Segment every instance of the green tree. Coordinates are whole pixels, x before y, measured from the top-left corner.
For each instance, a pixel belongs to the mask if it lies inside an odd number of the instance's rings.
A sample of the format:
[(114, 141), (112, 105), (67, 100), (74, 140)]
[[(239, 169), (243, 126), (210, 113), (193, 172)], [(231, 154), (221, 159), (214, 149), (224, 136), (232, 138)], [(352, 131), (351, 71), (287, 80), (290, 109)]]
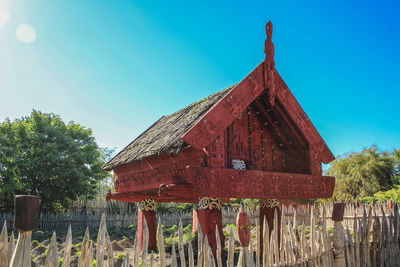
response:
[(392, 180), (394, 184), (400, 185), (400, 149), (394, 149), (392, 153), (394, 162), (394, 172)]
[(393, 187), (394, 179), (395, 161), (392, 153), (386, 152), (387, 151), (380, 152), (376, 146), (372, 146), (371, 148), (367, 148), (358, 153), (353, 152), (337, 158), (331, 165), (326, 174), (336, 178), (336, 183), (334, 197), (338, 200), (347, 201), (362, 197), (372, 196), (379, 191), (383, 191), (391, 189)]
[(20, 194), (40, 195), (41, 199), (41, 205), (43, 209), (53, 210), (67, 206), (70, 200), (74, 200), (81, 195), (94, 196), (99, 183), (110, 174), (101, 170), (104, 160), (102, 152), (97, 145), (90, 129), (85, 128), (75, 122), (64, 123), (58, 115), (48, 114), (33, 110), (30, 116), (12, 121), (6, 119), (0, 126), (0, 206), (5, 209), (12, 209), (14, 196)]

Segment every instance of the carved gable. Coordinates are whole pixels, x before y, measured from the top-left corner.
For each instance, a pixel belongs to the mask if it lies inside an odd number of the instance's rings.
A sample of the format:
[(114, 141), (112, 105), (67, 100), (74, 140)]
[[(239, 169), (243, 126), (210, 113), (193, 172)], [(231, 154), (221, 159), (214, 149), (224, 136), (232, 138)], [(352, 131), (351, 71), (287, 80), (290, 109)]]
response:
[[(240, 114), (226, 130), (223, 136), (220, 136), (205, 148), (207, 167), (222, 168), (235, 168), (234, 164), (243, 161), (246, 170), (271, 171), (306, 174), (310, 172), (309, 153), (307, 149), (301, 147), (300, 142), (295, 139), (295, 134), (291, 133), (289, 127), (275, 120), (275, 125), (269, 124), (256, 109), (249, 106), (246, 111)], [(281, 140), (285, 140), (286, 144)]]

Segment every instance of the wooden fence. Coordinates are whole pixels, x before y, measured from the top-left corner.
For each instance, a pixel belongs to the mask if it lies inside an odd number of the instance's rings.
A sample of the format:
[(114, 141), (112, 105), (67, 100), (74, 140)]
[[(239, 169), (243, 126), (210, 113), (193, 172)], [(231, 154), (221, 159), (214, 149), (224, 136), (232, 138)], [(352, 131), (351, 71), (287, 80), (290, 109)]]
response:
[[(91, 202), (74, 203), (73, 208), (69, 209), (67, 213), (50, 213), (42, 212), (40, 215), (39, 229), (44, 230), (67, 229), (70, 224), (73, 227), (86, 227), (95, 228), (99, 227), (102, 214), (106, 214), (107, 222), (107, 226), (124, 227), (137, 224), (137, 212), (128, 206), (119, 204), (125, 202), (116, 202), (107, 208), (102, 208), (103, 202), (100, 200), (94, 200)], [(181, 220), (184, 226), (192, 223), (192, 212), (180, 212), (178, 213), (157, 213), (157, 221), (161, 220), (162, 225), (168, 227), (179, 224)], [(285, 205), (285, 216), (291, 218), (296, 215), (298, 224), (310, 225), (311, 208), (314, 206), (308, 205)], [(354, 215), (356, 215), (357, 219), (361, 219), (363, 215), (363, 209), (357, 208), (351, 203), (345, 205), (343, 222), (343, 226), (353, 230)], [(236, 216), (238, 207), (224, 206), (222, 212), (223, 225), (232, 224), (236, 224)], [(0, 226), (6, 221), (8, 229), (12, 229), (14, 216), (12, 212), (0, 212)], [(259, 222), (259, 213), (258, 209), (251, 209), (245, 208), (251, 220), (252, 226)], [(326, 203), (327, 214), (332, 214), (333, 203)], [(121, 212), (118, 214), (110, 212), (112, 205), (116, 205)], [(389, 213), (390, 208), (388, 203), (380, 203), (386, 213)], [(328, 219), (327, 227), (333, 227), (333, 221)], [(89, 211), (88, 213), (82, 212), (83, 205)], [(319, 209), (316, 209), (317, 212), (316, 217), (321, 218), (321, 214), (317, 213)], [(379, 210), (376, 216), (383, 217)]]
[[(68, 229), (69, 224), (73, 227), (86, 227), (95, 228), (99, 227), (101, 219), (101, 214), (89, 215), (85, 215), (79, 212), (73, 212), (69, 211), (69, 213), (40, 213), (39, 229), (43, 230)], [(162, 224), (169, 227), (175, 224), (178, 225), (180, 219), (186, 225), (192, 223), (192, 212), (183, 212), (181, 213), (157, 213), (157, 220), (161, 220)], [(115, 228), (126, 227), (130, 225), (137, 225), (137, 212), (132, 212), (134, 213), (121, 215), (117, 214), (106, 214), (107, 221), (107, 225), (117, 227)], [(0, 212), (0, 226), (6, 221), (9, 230), (13, 227), (14, 216), (12, 212)]]
[[(122, 259), (116, 260), (106, 226), (107, 221), (105, 214), (101, 218), (96, 243), (90, 240), (88, 228), (81, 245), (77, 267), (91, 266), (96, 260), (96, 266), (118, 266), (141, 266), (187, 266), (191, 267), (198, 266), (213, 267), (232, 266), (322, 266), (400, 266), (399, 229), (399, 213), (397, 205), (390, 209), (383, 205), (354, 209), (352, 229), (343, 227), (343, 223), (339, 221), (331, 222), (327, 215), (327, 211), (331, 209), (330, 204), (322, 207), (310, 206), (309, 224), (299, 223), (302, 219), (296, 215), (296, 208), (283, 206), (280, 231), (279, 235), (274, 229), (269, 233), (268, 225), (264, 220), (263, 245), (263, 250), (260, 249), (260, 237), (259, 230), (248, 247), (242, 248), (235, 247), (235, 234), (231, 227), (227, 243), (227, 260), (221, 258), (221, 247), (217, 247), (217, 259), (214, 258), (206, 238), (202, 244), (202, 234), (200, 230), (196, 251), (191, 241), (185, 243), (183, 238), (182, 223), (178, 224), (178, 243), (172, 245), (171, 251), (166, 251), (163, 230), (159, 221), (157, 231), (158, 249), (159, 253), (143, 251), (139, 252), (137, 237), (133, 249)], [(13, 237), (7, 235), (7, 225), (5, 222), (0, 237), (0, 266), (30, 266), (31, 232), (20, 232), (16, 245)], [(59, 266), (59, 253), (54, 233), (49, 246), (44, 266)], [(70, 226), (63, 247), (61, 266), (70, 266), (71, 258), (72, 235)], [(146, 223), (144, 223), (144, 242), (143, 247), (147, 247), (148, 233)], [(348, 205), (345, 212), (347, 217), (351, 209)], [(275, 216), (274, 225), (277, 230), (278, 220)], [(333, 229), (328, 228), (329, 223), (333, 224)], [(295, 213), (291, 216), (287, 216), (291, 211)], [(176, 253), (176, 244), (179, 249)], [(255, 228), (258, 229), (258, 221)], [(216, 237), (219, 240), (218, 233)]]

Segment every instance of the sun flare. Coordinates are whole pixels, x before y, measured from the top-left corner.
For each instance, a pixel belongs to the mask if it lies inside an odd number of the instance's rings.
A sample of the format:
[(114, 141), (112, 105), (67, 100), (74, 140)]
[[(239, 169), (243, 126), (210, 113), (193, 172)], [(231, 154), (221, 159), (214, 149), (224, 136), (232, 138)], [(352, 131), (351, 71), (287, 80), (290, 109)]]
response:
[(17, 38), (22, 42), (29, 43), (30, 43), (34, 42), (36, 38), (36, 32), (34, 28), (31, 25), (27, 24), (22, 24), (17, 28), (16, 33)]

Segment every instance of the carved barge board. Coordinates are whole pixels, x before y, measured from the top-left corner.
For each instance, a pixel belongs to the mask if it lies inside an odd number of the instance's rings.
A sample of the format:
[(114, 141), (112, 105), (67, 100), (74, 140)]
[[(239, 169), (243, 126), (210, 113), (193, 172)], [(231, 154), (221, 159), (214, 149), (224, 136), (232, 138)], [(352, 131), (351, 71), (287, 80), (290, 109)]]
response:
[(309, 143), (311, 147), (317, 150), (319, 154), (322, 161), (327, 164), (335, 159), (333, 155), (325, 143), (322, 139), (312, 123), (295, 98), (277, 71), (275, 71), (275, 81), (277, 89), (277, 98), (283, 105), (290, 116), (296, 123), (302, 133)]
[(182, 139), (187, 143), (198, 149), (202, 149), (208, 145), (220, 135), (239, 115), (239, 114), (243, 112), (264, 89), (263, 82), (263, 63), (261, 63), (244, 79), (238, 84), (225, 96), (190, 129), (183, 135)]

